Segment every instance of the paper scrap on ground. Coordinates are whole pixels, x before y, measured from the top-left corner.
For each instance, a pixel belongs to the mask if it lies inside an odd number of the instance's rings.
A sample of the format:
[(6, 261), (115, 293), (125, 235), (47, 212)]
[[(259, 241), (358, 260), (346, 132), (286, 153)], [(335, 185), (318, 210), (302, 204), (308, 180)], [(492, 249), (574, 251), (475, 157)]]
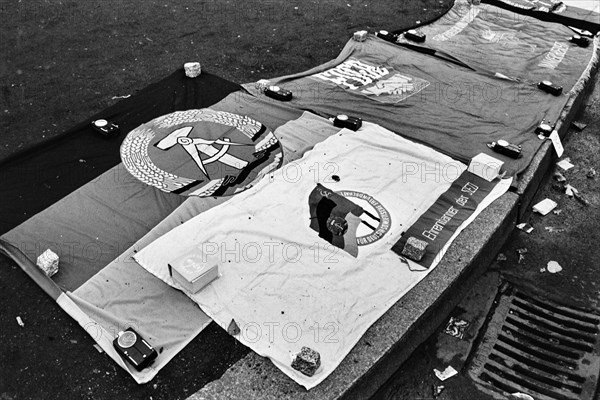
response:
[(573, 197), (577, 192), (578, 194), (578, 190), (569, 184), (565, 185), (565, 193), (568, 195), (566, 196)]
[(17, 316), (16, 319), (17, 322), (20, 327), (24, 327), (25, 325), (20, 316)]
[(509, 397), (510, 400), (533, 400), (535, 399), (531, 396), (527, 394), (519, 392), (514, 392), (516, 393), (512, 393)]
[(444, 381), (458, 374), (458, 371), (453, 368), (453, 367), (449, 365), (445, 370), (441, 371), (437, 370), (439, 369), (434, 369), (434, 372), (438, 379), (442, 381)]
[(548, 272), (553, 273), (557, 273), (563, 270), (562, 269), (562, 268), (558, 262), (554, 261), (549, 261), (546, 268)]
[(550, 134), (549, 139), (551, 140), (554, 147), (556, 153), (558, 157), (562, 157), (562, 156), (564, 152), (564, 148), (557, 130), (555, 130)]
[(466, 329), (470, 326), (470, 322), (456, 317), (451, 317), (448, 322), (444, 330), (444, 333), (459, 339), (463, 339), (465, 335)]
[(570, 161), (570, 158), (566, 158), (558, 162), (557, 163), (556, 165), (560, 167), (562, 169), (566, 171), (574, 167), (574, 163), (573, 165)]
[(554, 201), (550, 199), (545, 199), (533, 206), (533, 211), (545, 216), (555, 208), (557, 207), (557, 203)]
[(570, 123), (577, 128), (577, 130), (581, 132), (582, 131), (586, 128), (587, 124), (579, 122), (574, 121)]
[(521, 223), (517, 225), (517, 228), (527, 233), (531, 233), (534, 229), (530, 224), (526, 223)]

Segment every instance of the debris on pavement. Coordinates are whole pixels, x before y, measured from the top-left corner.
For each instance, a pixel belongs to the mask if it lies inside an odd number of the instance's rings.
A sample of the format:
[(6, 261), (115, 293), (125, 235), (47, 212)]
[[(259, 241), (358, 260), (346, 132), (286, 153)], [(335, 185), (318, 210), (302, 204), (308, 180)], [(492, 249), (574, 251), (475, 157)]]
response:
[(581, 194), (578, 191), (573, 193), (575, 198), (579, 201), (586, 206), (589, 206), (590, 204), (588, 200)]
[(550, 233), (559, 233), (564, 231), (566, 229), (562, 228), (557, 228), (550, 226), (546, 226), (545, 229), (546, 230)]
[(111, 98), (112, 100), (119, 99), (126, 99), (132, 96), (130, 95), (132, 94), (126, 94), (128, 95), (114, 96)]
[(442, 381), (444, 381), (458, 374), (458, 371), (451, 366), (449, 365), (445, 370), (441, 371), (437, 370), (439, 369), (434, 369), (434, 372), (438, 379)]
[(518, 392), (514, 392), (516, 393), (512, 393), (508, 398), (510, 400), (535, 400), (532, 396), (524, 393)]
[(533, 211), (545, 216), (546, 215), (555, 208), (557, 207), (557, 203), (554, 201), (550, 199), (546, 198), (538, 203), (533, 207)]
[(590, 168), (586, 174), (586, 177), (590, 179), (594, 179), (596, 175), (596, 172), (594, 168), (592, 168), (594, 167)]
[(558, 262), (554, 261), (549, 261), (546, 268), (547, 271), (554, 274), (559, 272), (563, 269)]
[(554, 210), (553, 213), (553, 214), (558, 215), (560, 215), (561, 214), (563, 210), (561, 209), (556, 209), (558, 210)]
[(516, 226), (516, 227), (521, 230), (529, 234), (530, 233), (535, 229), (529, 224), (527, 223), (521, 223)]
[(434, 385), (436, 384), (432, 385), (432, 389), (433, 397), (436, 398), (440, 395), (445, 388), (445, 386), (443, 385)]
[(527, 248), (520, 248), (516, 250), (519, 255), (518, 264), (521, 264), (522, 260), (523, 262), (525, 258), (524, 253), (525, 255), (528, 251)]
[(587, 124), (575, 121), (572, 121), (571, 124), (580, 132), (584, 130), (587, 126)]
[(499, 253), (497, 257), (497, 261), (505, 261), (507, 260), (507, 256), (503, 253)]
[(570, 161), (570, 158), (566, 158), (556, 163), (557, 167), (558, 166), (565, 171), (566, 171), (574, 167), (574, 163), (573, 165)]
[(24, 327), (25, 325), (23, 321), (20, 316), (17, 316), (16, 319), (17, 322), (20, 327)]
[(70, 338), (70, 343), (72, 344), (76, 344), (79, 342), (77, 340), (71, 339)]
[(554, 178), (559, 182), (566, 182), (566, 179), (563, 174), (557, 171), (554, 174)]
[(569, 184), (568, 184), (566, 185), (565, 186), (565, 193), (566, 193), (568, 197), (573, 197), (575, 193), (578, 193), (578, 190), (574, 187)]
[(93, 346), (99, 353), (103, 353), (104, 351), (98, 344), (94, 344)]
[(463, 339), (467, 329), (471, 324), (470, 322), (459, 318), (454, 317), (450, 317), (450, 318), (444, 330), (444, 333), (451, 336), (459, 339)]

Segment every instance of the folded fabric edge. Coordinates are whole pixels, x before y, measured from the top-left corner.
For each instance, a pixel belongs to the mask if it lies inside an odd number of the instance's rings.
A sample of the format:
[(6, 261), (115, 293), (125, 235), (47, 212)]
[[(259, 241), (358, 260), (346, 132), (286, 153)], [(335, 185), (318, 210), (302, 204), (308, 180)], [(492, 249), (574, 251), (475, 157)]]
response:
[(70, 292), (65, 292), (51, 279), (44, 274), (28, 257), (12, 244), (0, 238), (0, 251), (15, 262), (26, 274), (72, 318), (76, 321), (95, 342), (101, 347), (103, 351), (123, 369), (129, 373), (138, 384), (143, 384), (152, 380), (164, 366), (165, 366), (203, 330), (211, 321), (199, 326), (195, 334), (191, 335), (175, 349), (160, 360), (160, 363), (153, 365), (142, 371), (137, 371), (126, 364), (122, 357), (118, 354), (113, 346), (113, 335), (84, 312), (78, 304), (82, 300)]

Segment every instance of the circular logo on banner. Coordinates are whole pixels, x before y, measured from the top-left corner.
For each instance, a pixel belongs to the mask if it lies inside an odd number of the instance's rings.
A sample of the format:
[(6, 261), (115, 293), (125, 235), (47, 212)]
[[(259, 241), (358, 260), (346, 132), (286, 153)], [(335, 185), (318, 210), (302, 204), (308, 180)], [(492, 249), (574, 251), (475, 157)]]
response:
[(356, 204), (362, 207), (364, 213), (361, 215), (362, 223), (357, 232), (357, 242), (358, 246), (368, 245), (381, 239), (389, 230), (391, 226), (391, 217), (387, 209), (385, 209), (381, 203), (371, 196), (365, 193), (349, 190), (343, 190), (336, 193), (351, 200)]
[(280, 167), (283, 160), (283, 154), (279, 142), (272, 131), (259, 122), (246, 116), (208, 109), (175, 112), (155, 119), (135, 129), (128, 134), (121, 146), (121, 159), (126, 169), (135, 177), (145, 183), (164, 191), (190, 196), (225, 196), (238, 193), (250, 187), (263, 176)]

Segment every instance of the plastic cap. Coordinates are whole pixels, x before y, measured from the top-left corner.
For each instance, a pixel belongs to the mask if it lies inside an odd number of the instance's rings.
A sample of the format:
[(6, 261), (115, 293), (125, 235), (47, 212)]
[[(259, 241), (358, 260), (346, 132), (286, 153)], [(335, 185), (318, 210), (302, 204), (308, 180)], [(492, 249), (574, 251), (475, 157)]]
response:
[(127, 348), (132, 347), (135, 343), (137, 339), (137, 335), (134, 332), (130, 331), (123, 331), (119, 333), (118, 342), (119, 346), (123, 348)]

